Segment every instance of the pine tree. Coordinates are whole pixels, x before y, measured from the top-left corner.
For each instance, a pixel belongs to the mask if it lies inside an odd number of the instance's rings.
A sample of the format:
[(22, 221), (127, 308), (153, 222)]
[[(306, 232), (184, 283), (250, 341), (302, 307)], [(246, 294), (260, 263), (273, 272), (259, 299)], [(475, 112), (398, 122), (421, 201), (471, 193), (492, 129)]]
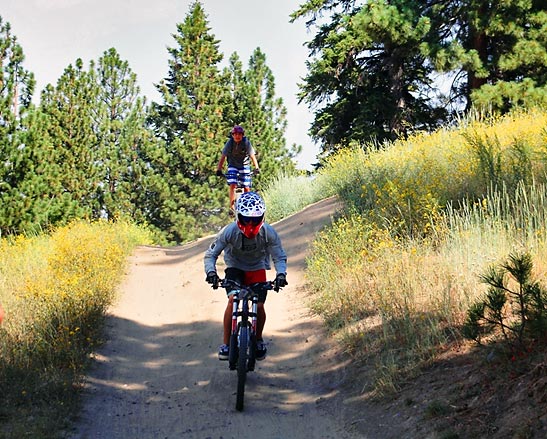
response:
[(547, 62), (547, 40), (544, 29), (547, 20), (546, 5), (545, 1), (532, 1), (510, 0), (499, 2), (472, 0), (454, 0), (445, 2), (431, 2), (432, 29), (436, 29), (436, 39), (430, 39), (427, 51), (437, 70), (443, 73), (448, 72), (453, 79), (451, 90), (452, 101), (468, 110), (474, 105), (484, 109), (491, 109), (504, 112), (516, 106), (544, 105), (547, 101), (545, 66)]
[(34, 88), (34, 75), (23, 67), (24, 53), (15, 36), (11, 31), (11, 26), (0, 17), (0, 171), (0, 234), (13, 233), (19, 233), (34, 221), (34, 214), (33, 201), (35, 197), (35, 188), (40, 186), (38, 179), (33, 169), (37, 165), (32, 147), (29, 143), (30, 132), (25, 120), (33, 108), (31, 101)]
[(56, 154), (48, 131), (48, 119), (36, 108), (32, 107), (22, 122), (22, 128), (19, 134), (20, 142), (25, 147), (20, 149), (18, 170), (20, 174), (19, 182), (14, 192), (13, 201), (20, 200), (12, 205), (16, 212), (17, 223), (16, 232), (36, 232), (47, 230), (50, 226), (59, 225), (66, 222), (77, 209), (77, 204), (68, 193), (63, 192), (61, 184), (62, 167), (56, 160)]
[(468, 71), (469, 78), (468, 85), (469, 102), (479, 107), (505, 112), (515, 107), (542, 105), (547, 104), (547, 34), (545, 30), (547, 23), (547, 5), (545, 1), (508, 0), (503, 2), (487, 2), (467, 1), (469, 35), (467, 49), (469, 53), (477, 54), (480, 61)]
[[(375, 0), (357, 4), (351, 1), (309, 0), (293, 13), (292, 20), (308, 16), (307, 26), (318, 26), (318, 32), (308, 45), (312, 59), (309, 63), (309, 72), (301, 86), (300, 98), (315, 109), (315, 118), (310, 131), (312, 137), (321, 142), (326, 154), (355, 140), (360, 141), (390, 139), (406, 134), (407, 129), (431, 129), (447, 121), (450, 116), (476, 107), (505, 112), (516, 106), (546, 105), (547, 101), (546, 85), (547, 39), (544, 29), (547, 20), (546, 1), (514, 0), (501, 1), (459, 0), (414, 2), (409, 0)], [(441, 95), (433, 78), (440, 77), (451, 85), (449, 97)]]
[(51, 140), (52, 152), (50, 160), (59, 164), (61, 168), (59, 175), (61, 190), (60, 197), (68, 197), (72, 200), (71, 207), (65, 213), (66, 219), (83, 217), (96, 218), (100, 216), (101, 207), (100, 198), (101, 185), (100, 174), (98, 166), (101, 156), (98, 145), (97, 132), (98, 114), (100, 107), (96, 105), (99, 94), (93, 66), (88, 73), (84, 70), (82, 60), (78, 59), (74, 65), (69, 65), (59, 79), (55, 88), (50, 83), (41, 95), (40, 110), (47, 117), (48, 135)]
[(128, 217), (138, 221), (144, 221), (144, 215), (141, 211), (144, 201), (140, 199), (143, 194), (147, 152), (152, 143), (151, 134), (145, 128), (146, 111), (144, 99), (140, 97), (136, 74), (131, 70), (127, 61), (122, 61), (116, 49), (112, 48), (103, 53), (96, 66), (96, 76), (99, 89), (95, 112), (98, 144), (97, 153), (98, 180), (101, 182), (97, 191), (99, 199), (101, 215), (108, 218)]
[(156, 186), (150, 188), (154, 204), (147, 209), (155, 214), (151, 218), (152, 225), (165, 232), (170, 242), (181, 242), (200, 236), (204, 230), (213, 230), (226, 220), (217, 214), (220, 206), (227, 204), (227, 192), (224, 183), (213, 174), (225, 139), (224, 110), (230, 103), (229, 91), (218, 67), (223, 58), (218, 47), (219, 43), (211, 33), (205, 13), (200, 3), (195, 1), (190, 7), (189, 12), (182, 23), (177, 24), (177, 33), (173, 36), (177, 45), (168, 49), (170, 55), (168, 75), (157, 87), (162, 96), (163, 103), (153, 103), (149, 120), (155, 133), (162, 143), (164, 150), (151, 165)]
[(302, 5), (292, 16), (293, 20), (311, 15), (307, 25), (316, 25), (318, 17), (325, 13), (331, 14), (331, 21), (321, 24), (315, 38), (307, 44), (313, 57), (308, 66), (309, 72), (301, 86), (300, 100), (317, 109), (310, 133), (315, 140), (322, 142), (322, 149), (327, 154), (339, 147), (347, 146), (352, 141), (362, 141), (393, 139), (406, 134), (409, 129), (434, 128), (442, 118), (444, 110), (428, 93), (433, 81), (431, 77), (432, 68), (422, 50), (422, 42), (427, 39), (430, 28), (430, 19), (427, 15), (427, 2), (373, 0), (357, 6), (353, 1), (312, 0)]

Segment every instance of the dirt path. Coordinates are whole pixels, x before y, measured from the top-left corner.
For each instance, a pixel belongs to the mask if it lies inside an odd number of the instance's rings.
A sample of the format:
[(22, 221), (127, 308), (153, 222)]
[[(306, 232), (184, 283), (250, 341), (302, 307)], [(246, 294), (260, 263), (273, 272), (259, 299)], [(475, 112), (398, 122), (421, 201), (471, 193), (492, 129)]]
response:
[(309, 314), (305, 305), (304, 268), (307, 248), (317, 231), (330, 221), (337, 203), (331, 198), (309, 207), (302, 212), (276, 224), (289, 258), (288, 285), (280, 294), (270, 293), (266, 306), (268, 317), (265, 334), (270, 354), (248, 378), (245, 412), (235, 412), (236, 375), (217, 359), (217, 348), (221, 341), (221, 318), (226, 302), (224, 291), (211, 289), (204, 281), (202, 258), (211, 237), (182, 247), (171, 248), (141, 247), (133, 255), (128, 273), (121, 289), (121, 296), (108, 321), (108, 340), (97, 356), (96, 364), (87, 380), (82, 415), (72, 437), (85, 439), (114, 438), (236, 438), (244, 437), (269, 438), (355, 438), (350, 419), (340, 415), (344, 411), (339, 393), (344, 376), (344, 361), (324, 344), (321, 322)]

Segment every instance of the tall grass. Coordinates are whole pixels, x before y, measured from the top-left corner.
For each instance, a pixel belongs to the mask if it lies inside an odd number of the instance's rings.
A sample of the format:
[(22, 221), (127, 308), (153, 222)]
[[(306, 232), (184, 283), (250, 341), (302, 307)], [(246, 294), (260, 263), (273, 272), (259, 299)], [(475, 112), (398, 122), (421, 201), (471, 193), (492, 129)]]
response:
[(308, 278), (315, 293), (313, 307), (339, 336), (348, 350), (361, 360), (376, 362), (375, 389), (380, 392), (394, 391), (404, 377), (412, 376), (454, 343), (463, 343), (460, 331), (469, 305), (485, 289), (478, 276), (490, 265), (504, 259), (514, 250), (521, 249), (533, 254), (536, 271), (544, 274), (547, 249), (545, 241), (546, 219), (545, 181), (547, 157), (545, 127), (547, 112), (533, 111), (512, 114), (500, 119), (467, 119), (455, 128), (417, 136), (366, 153), (360, 148), (349, 149), (332, 158), (323, 172), (323, 179), (328, 177), (348, 207), (347, 215), (317, 237), (308, 260)]
[(76, 395), (75, 389), (88, 362), (89, 355), (100, 342), (103, 317), (115, 296), (116, 289), (124, 270), (127, 257), (138, 243), (151, 243), (146, 231), (129, 224), (100, 222), (94, 223), (76, 222), (49, 234), (30, 237), (21, 236), (0, 240), (0, 300), (7, 314), (0, 330), (0, 437), (55, 437), (68, 420)]
[(287, 217), (299, 211), (308, 205), (330, 196), (335, 195), (335, 188), (326, 180), (321, 175), (317, 176), (308, 176), (304, 175), (290, 176), (282, 174), (270, 182), (262, 193), (267, 207), (267, 218), (269, 222), (274, 222)]

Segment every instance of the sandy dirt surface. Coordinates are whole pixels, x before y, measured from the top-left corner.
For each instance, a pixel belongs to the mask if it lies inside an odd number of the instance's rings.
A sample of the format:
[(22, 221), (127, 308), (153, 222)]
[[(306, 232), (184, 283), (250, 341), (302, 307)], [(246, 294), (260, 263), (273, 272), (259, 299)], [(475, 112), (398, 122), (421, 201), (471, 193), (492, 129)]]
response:
[[(169, 248), (139, 247), (131, 258), (127, 275), (121, 287), (120, 296), (107, 321), (107, 341), (97, 354), (95, 364), (86, 380), (82, 413), (72, 434), (72, 439), (125, 438), (305, 438), (326, 438), (388, 437), (387, 431), (364, 436), (353, 427), (377, 415), (362, 413), (359, 420), (346, 405), (342, 389), (346, 386), (346, 359), (337, 353), (335, 344), (325, 336), (321, 321), (310, 314), (306, 306), (304, 267), (308, 247), (317, 232), (330, 222), (337, 206), (335, 199), (328, 199), (313, 205), (301, 212), (276, 224), (288, 256), (288, 286), (280, 293), (270, 292), (266, 303), (267, 321), (264, 333), (268, 346), (268, 355), (247, 378), (244, 412), (235, 411), (236, 373), (217, 359), (217, 349), (222, 337), (221, 319), (226, 302), (224, 290), (212, 290), (204, 281), (203, 253), (211, 241), (211, 237), (183, 246)], [(273, 278), (275, 273), (271, 270), (268, 277)]]

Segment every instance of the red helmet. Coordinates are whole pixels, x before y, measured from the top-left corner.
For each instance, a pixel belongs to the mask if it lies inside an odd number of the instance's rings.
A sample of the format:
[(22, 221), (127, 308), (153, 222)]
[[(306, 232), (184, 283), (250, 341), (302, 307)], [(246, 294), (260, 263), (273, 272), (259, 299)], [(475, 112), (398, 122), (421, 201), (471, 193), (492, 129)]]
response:
[(239, 125), (235, 125), (230, 133), (233, 134), (237, 133), (244, 134), (244, 129)]
[(264, 221), (264, 216), (266, 209), (265, 202), (259, 194), (255, 192), (245, 192), (239, 197), (236, 202), (235, 208), (237, 216), (237, 223), (238, 227), (247, 238), (251, 239), (258, 235)]

